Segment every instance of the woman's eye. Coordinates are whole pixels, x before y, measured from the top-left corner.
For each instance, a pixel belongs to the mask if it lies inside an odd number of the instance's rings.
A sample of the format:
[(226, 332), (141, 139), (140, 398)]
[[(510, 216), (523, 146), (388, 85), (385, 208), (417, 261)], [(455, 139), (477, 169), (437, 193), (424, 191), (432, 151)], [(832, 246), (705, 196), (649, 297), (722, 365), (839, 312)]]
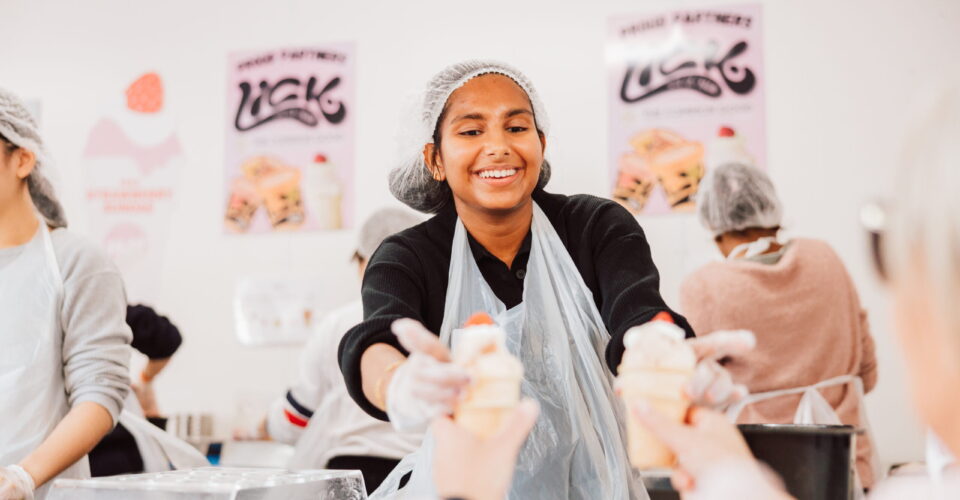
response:
[(513, 126), (515, 127), (510, 127), (509, 126), (508, 131), (514, 133), (519, 133), (524, 132), (528, 130), (528, 127), (518, 126)]
[(480, 134), (482, 132), (479, 130), (465, 130), (467, 131), (463, 131), (459, 132), (459, 135), (466, 136), (475, 136)]

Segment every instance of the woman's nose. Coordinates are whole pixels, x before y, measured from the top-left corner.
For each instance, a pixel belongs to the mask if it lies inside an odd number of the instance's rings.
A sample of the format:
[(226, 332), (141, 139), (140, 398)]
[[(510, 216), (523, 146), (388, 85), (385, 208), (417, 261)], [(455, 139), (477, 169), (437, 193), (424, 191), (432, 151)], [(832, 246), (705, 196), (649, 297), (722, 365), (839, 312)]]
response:
[(488, 156), (509, 156), (510, 152), (510, 148), (507, 134), (501, 130), (499, 131), (493, 131), (487, 134), (486, 133), (485, 154)]

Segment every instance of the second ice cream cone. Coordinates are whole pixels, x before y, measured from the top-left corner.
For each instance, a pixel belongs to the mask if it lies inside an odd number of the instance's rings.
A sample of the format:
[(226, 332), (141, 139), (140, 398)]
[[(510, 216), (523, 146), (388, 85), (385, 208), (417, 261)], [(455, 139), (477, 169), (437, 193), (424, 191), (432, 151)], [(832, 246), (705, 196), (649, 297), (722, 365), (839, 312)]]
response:
[(683, 387), (691, 380), (696, 363), (696, 359), (691, 347), (684, 342), (684, 332), (674, 324), (664, 321), (654, 321), (631, 329), (625, 336), (624, 343), (626, 349), (619, 369), (617, 384), (628, 415), (627, 422), (628, 456), (633, 466), (639, 469), (672, 467), (675, 461), (674, 454), (629, 411), (632, 405), (642, 400), (665, 417), (677, 423), (683, 423), (690, 404)]
[[(690, 372), (669, 372), (652, 370), (621, 374), (621, 397), (627, 407), (641, 399), (666, 418), (679, 423), (683, 422), (690, 404), (689, 400), (682, 395), (683, 385), (689, 380)], [(639, 469), (672, 467), (675, 461), (675, 455), (633, 415), (628, 413), (627, 425), (628, 441), (628, 455), (632, 465)]]

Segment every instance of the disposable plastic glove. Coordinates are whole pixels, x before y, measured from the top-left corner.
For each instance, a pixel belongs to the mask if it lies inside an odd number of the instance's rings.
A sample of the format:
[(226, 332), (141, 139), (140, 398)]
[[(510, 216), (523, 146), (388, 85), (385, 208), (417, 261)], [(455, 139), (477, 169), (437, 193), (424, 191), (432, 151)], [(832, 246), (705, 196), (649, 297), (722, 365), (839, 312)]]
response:
[(388, 387), (386, 401), (387, 413), (394, 428), (400, 432), (423, 431), (431, 420), (438, 416), (452, 413), (464, 387), (469, 383), (469, 375), (460, 367), (450, 362), (450, 352), (440, 341), (438, 337), (430, 332), (420, 323), (411, 319), (401, 319), (393, 323), (392, 330), (397, 336), (402, 346), (410, 352), (408, 359), (396, 370)]
[(35, 484), (33, 478), (21, 467), (17, 465), (10, 465), (0, 469), (0, 500), (33, 500), (34, 496)]
[(686, 341), (694, 350), (698, 360), (694, 375), (686, 388), (686, 392), (695, 405), (708, 408), (722, 409), (746, 396), (749, 392), (745, 386), (734, 383), (729, 372), (720, 365), (718, 361), (727, 356), (743, 353), (752, 350), (757, 343), (753, 332), (745, 330), (734, 330), (732, 331), (718, 331)]

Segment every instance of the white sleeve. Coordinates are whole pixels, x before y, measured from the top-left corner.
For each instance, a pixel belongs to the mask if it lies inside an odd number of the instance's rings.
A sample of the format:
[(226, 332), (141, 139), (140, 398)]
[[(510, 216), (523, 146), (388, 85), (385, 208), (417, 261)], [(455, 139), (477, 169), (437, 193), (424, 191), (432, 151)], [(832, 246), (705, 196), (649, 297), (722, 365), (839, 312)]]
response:
[(322, 322), (317, 331), (308, 341), (300, 358), (299, 376), (297, 382), (288, 390), (284, 396), (276, 399), (271, 406), (267, 420), (268, 431), (272, 439), (290, 444), (295, 443), (303, 433), (324, 395), (332, 383), (325, 374), (324, 367), (325, 360), (330, 356), (329, 350), (333, 348), (335, 353), (336, 346), (331, 347), (331, 342), (339, 341), (338, 322), (332, 317), (328, 317)]

